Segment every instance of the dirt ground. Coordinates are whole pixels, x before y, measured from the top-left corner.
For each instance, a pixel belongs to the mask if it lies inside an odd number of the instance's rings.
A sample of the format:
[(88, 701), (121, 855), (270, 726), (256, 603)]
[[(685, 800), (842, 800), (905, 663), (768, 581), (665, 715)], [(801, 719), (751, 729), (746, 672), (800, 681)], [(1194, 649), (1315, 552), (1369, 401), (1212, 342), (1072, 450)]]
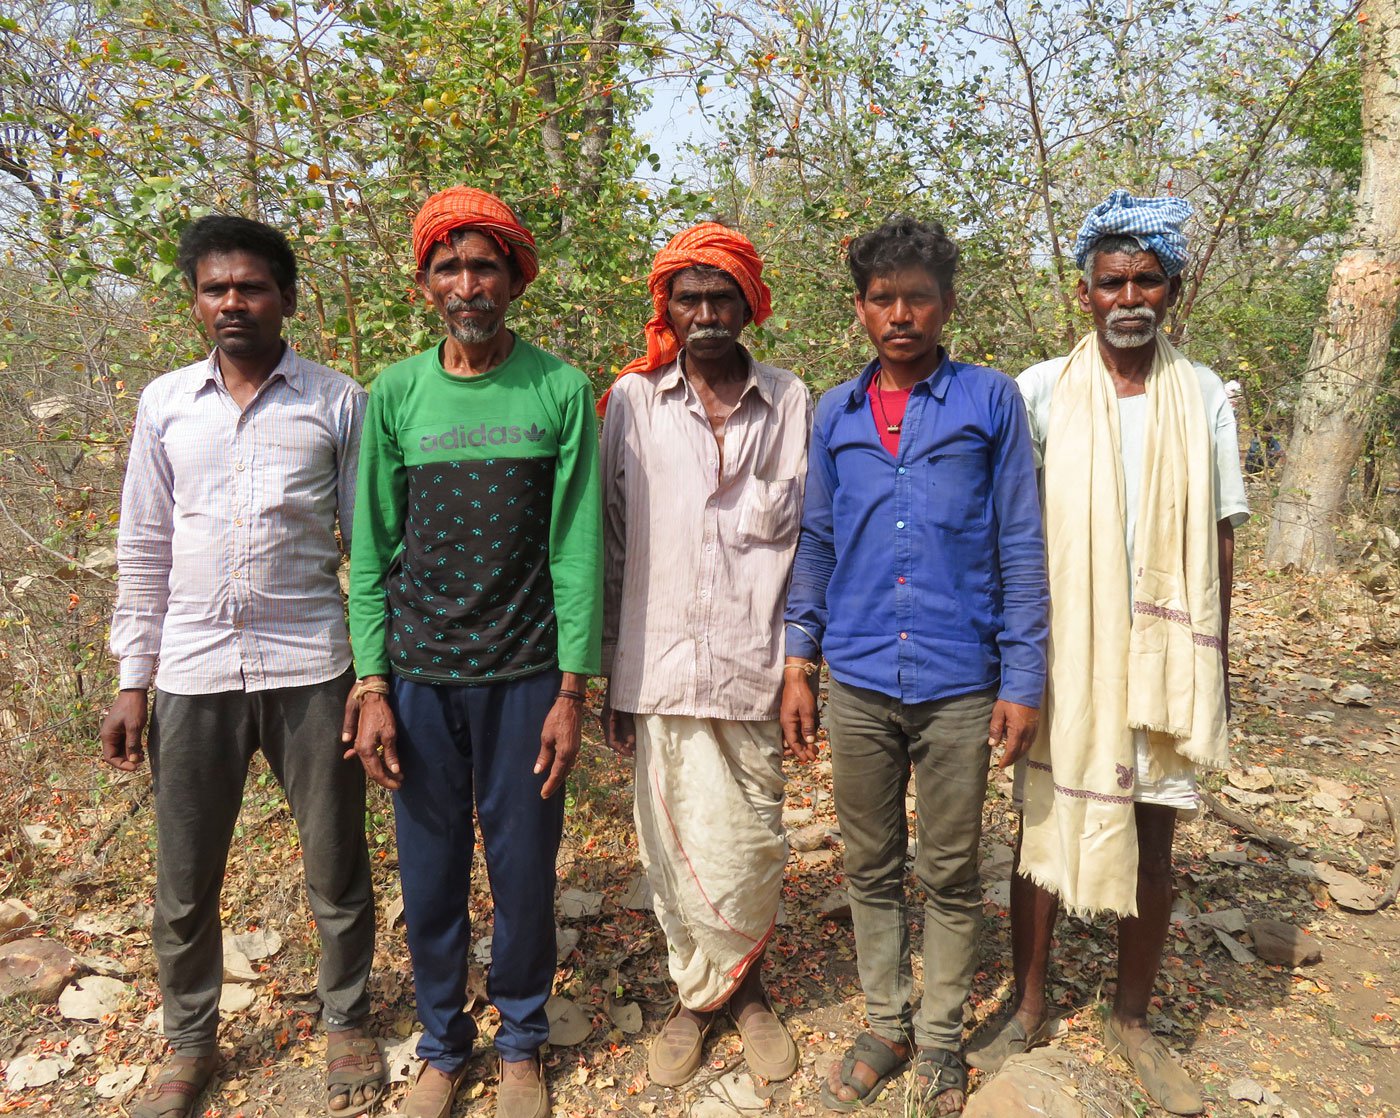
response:
[[(1400, 910), (1364, 915), (1342, 909), (1305, 863), (1323, 862), (1354, 874), (1376, 895), (1389, 880), (1397, 849), (1379, 797), (1400, 792), (1400, 681), (1386, 610), (1345, 580), (1308, 581), (1250, 572), (1238, 579), (1232, 642), (1236, 665), (1234, 775), (1211, 774), (1204, 785), (1268, 837), (1270, 844), (1234, 830), (1210, 811), (1181, 827), (1177, 847), (1178, 911), (1158, 988), (1155, 1024), (1207, 1088), (1212, 1115), (1398, 1115), (1400, 1106)], [(748, 1077), (733, 1027), (715, 1028), (706, 1069), (682, 1092), (654, 1088), (645, 1077), (646, 1045), (670, 1005), (663, 944), (650, 912), (634, 909), (637, 866), (630, 819), (630, 774), (597, 744), (595, 722), (572, 784), (559, 887), (577, 917), (561, 913), (560, 927), (577, 940), (559, 966), (555, 993), (574, 1004), (559, 1027), (586, 1035), (547, 1053), (557, 1115), (819, 1114), (819, 1078), (863, 1021), (850, 924), (820, 917), (820, 905), (841, 883), (840, 843), (829, 792), (829, 764), (789, 765), (788, 813), (791, 830), (829, 831), (820, 847), (791, 856), (783, 919), (768, 957), (768, 987), (803, 1051), (801, 1069), (792, 1081), (769, 1087)], [(73, 1061), (48, 1085), (0, 1091), (0, 1113), (123, 1114), (123, 1098), (110, 1098), (114, 1073), (159, 1063), (158, 994), (146, 923), (154, 876), (152, 822), (144, 773), (108, 789), (54, 789), (49, 811), (33, 819), (59, 838), (6, 876), (2, 892), (38, 909), (43, 934), (59, 939), (95, 967), (130, 984), (121, 1007), (98, 1023), (66, 1019), (55, 1005), (0, 1005), (0, 1062), (27, 1056)], [(251, 1004), (225, 1016), (220, 1039), (227, 1065), (202, 1102), (211, 1118), (323, 1115), (323, 1039), (315, 1029), (315, 938), (301, 889), (295, 828), (265, 768), (252, 777), (223, 898), (228, 931), (275, 930), (281, 947), (252, 965), (258, 982), (241, 984)], [(1051, 994), (1063, 1021), (1054, 1042), (1089, 1064), (1097, 1086), (1082, 1097), (1089, 1114), (1153, 1114), (1119, 1060), (1103, 1055), (1098, 1022), (1115, 984), (1112, 926), (1061, 918)], [(397, 887), (388, 800), (376, 794), (369, 818), (380, 896), (380, 937), (373, 983), (375, 1031), (396, 1047), (416, 1030), (403, 924), (395, 922)], [(1009, 984), (1007, 884), (1014, 819), (1007, 781), (994, 777), (984, 817), (985, 934), (968, 1020), (971, 1030), (994, 1013)], [(1302, 925), (1322, 947), (1322, 963), (1295, 970), (1235, 959), (1200, 915), (1236, 909), (1246, 922), (1266, 917)], [(495, 1064), (482, 1052), (455, 1114), (489, 1114), (495, 1087)], [(472, 908), (480, 934), (489, 934), (490, 906), (479, 858)], [(1246, 1081), (1279, 1102), (1233, 1100)], [(902, 1101), (894, 1090), (872, 1112), (897, 1115)], [(490, 1007), (477, 1006), (484, 1035), (495, 1027)], [(397, 1083), (380, 1112), (392, 1113), (405, 1088)], [(629, 1019), (633, 1002), (643, 1013), (640, 1032)], [(1242, 948), (1248, 938), (1224, 930)]]

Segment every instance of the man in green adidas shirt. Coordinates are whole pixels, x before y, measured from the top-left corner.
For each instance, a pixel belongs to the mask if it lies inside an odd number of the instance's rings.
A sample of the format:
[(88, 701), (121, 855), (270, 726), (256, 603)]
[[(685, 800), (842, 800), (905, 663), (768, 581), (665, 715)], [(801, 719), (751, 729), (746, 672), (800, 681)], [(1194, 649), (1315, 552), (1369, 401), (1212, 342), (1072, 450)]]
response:
[(465, 1006), (470, 929), (467, 901), (477, 812), (493, 894), (495, 926), (487, 992), (500, 1014), (498, 1118), (544, 1118), (550, 1105), (537, 1051), (549, 1035), (545, 1009), (555, 971), (555, 862), (562, 830), (564, 781), (577, 755), (586, 678), (601, 668), (601, 518), (593, 396), (585, 374), (504, 329), (505, 312), (539, 271), (532, 238), (502, 201), (477, 189), (457, 186), (429, 198), (413, 223), (418, 285), (449, 331), (438, 346), (385, 369), (373, 383), (362, 441), (350, 588), (350, 625), (358, 677), (344, 734), (371, 779), (394, 791), (396, 830), (408, 939), (424, 1036), (417, 1050), (425, 1064), (401, 1112), (412, 1118), (447, 1118), (470, 1056), (477, 1029)]

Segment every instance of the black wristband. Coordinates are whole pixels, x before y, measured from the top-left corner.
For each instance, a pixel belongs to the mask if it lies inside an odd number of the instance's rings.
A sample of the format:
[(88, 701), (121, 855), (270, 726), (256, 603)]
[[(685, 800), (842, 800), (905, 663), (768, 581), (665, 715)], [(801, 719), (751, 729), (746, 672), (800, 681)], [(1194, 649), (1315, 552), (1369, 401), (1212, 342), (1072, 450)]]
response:
[(585, 701), (585, 695), (581, 692), (573, 690), (561, 688), (557, 694), (557, 698), (567, 698), (575, 700), (581, 703)]

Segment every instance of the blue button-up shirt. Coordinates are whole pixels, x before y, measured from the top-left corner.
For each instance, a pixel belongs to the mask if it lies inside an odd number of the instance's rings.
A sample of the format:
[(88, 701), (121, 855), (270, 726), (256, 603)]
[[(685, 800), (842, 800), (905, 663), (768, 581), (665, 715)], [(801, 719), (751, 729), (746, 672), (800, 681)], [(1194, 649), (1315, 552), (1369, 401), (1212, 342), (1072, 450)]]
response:
[(902, 424), (898, 457), (892, 457), (878, 438), (867, 393), (879, 364), (873, 361), (857, 378), (825, 393), (817, 406), (810, 448), (803, 521), (786, 610), (786, 654), (814, 659), (824, 653), (833, 678), (914, 704), (997, 687), (999, 699), (1039, 708), (1045, 686), (1048, 627), (1048, 587), (1038, 490), (1025, 408), (1013, 380), (996, 370), (950, 361), (945, 352), (938, 368), (912, 389)]

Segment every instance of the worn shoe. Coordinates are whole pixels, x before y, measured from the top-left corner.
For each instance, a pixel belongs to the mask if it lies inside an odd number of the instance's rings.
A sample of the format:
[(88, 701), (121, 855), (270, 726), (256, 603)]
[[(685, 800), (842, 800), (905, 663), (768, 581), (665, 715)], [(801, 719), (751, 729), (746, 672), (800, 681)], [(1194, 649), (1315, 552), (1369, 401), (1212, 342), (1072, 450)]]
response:
[(798, 1065), (798, 1049), (765, 995), (764, 1009), (748, 1012), (741, 1021), (736, 1015), (734, 1020), (741, 1037), (745, 1059), (751, 1072), (771, 1082), (783, 1080), (794, 1074)]
[(691, 1018), (679, 1016), (681, 1006), (678, 1001), (650, 1046), (648, 1058), (648, 1075), (657, 1086), (676, 1087), (688, 1082), (702, 1064), (704, 1041), (713, 1023), (712, 1016), (702, 1029)]
[(1050, 1022), (1048, 1018), (1028, 1032), (1018, 1018), (1013, 1015), (1004, 1019), (997, 1031), (985, 1033), (966, 1053), (966, 1061), (969, 1066), (993, 1075), (1011, 1056), (1021, 1054), (1045, 1042), (1050, 1032)]
[(495, 1110), (496, 1118), (546, 1118), (551, 1112), (549, 1095), (538, 1053), (532, 1059), (510, 1062), (498, 1061), (499, 1085)]
[(1199, 1088), (1159, 1038), (1152, 1036), (1134, 1046), (1129, 1044), (1110, 1017), (1104, 1023), (1104, 1043), (1108, 1054), (1120, 1054), (1132, 1066), (1144, 1090), (1167, 1112), (1178, 1115), (1201, 1115), (1204, 1111), (1204, 1099)]
[(466, 1076), (468, 1064), (465, 1060), (462, 1065), (452, 1073), (444, 1073), (425, 1062), (420, 1068), (414, 1084), (402, 1106), (401, 1112), (402, 1118), (449, 1118), (457, 1090)]

